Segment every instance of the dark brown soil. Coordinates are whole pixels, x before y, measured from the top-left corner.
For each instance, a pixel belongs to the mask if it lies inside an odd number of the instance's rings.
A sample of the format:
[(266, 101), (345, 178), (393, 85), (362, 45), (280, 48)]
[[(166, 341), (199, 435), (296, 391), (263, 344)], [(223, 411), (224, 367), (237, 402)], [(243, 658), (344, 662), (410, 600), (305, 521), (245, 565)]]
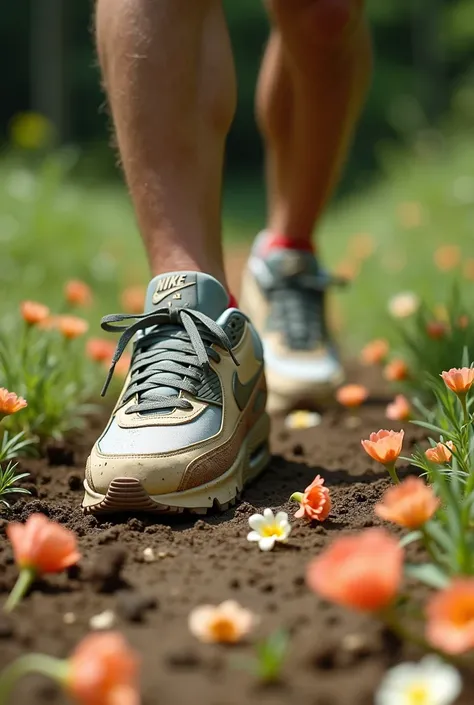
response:
[[(39, 583), (9, 621), (0, 616), (0, 665), (30, 650), (65, 657), (89, 629), (89, 618), (108, 609), (116, 612), (117, 626), (143, 657), (142, 686), (144, 705), (229, 705), (285, 703), (304, 705), (369, 705), (384, 670), (403, 659), (420, 656), (412, 647), (403, 644), (376, 621), (326, 604), (305, 587), (305, 569), (308, 561), (341, 532), (356, 531), (378, 523), (372, 509), (388, 481), (360, 449), (360, 438), (385, 425), (382, 404), (373, 402), (360, 411), (360, 426), (350, 429), (345, 412), (327, 411), (319, 428), (288, 432), (280, 421), (274, 421), (272, 444), (274, 456), (267, 473), (246, 492), (243, 502), (223, 515), (169, 523), (150, 517), (133, 518), (119, 517), (103, 522), (81, 514), (81, 479), (86, 455), (98, 430), (99, 423), (62, 452), (59, 446), (50, 451), (47, 460), (28, 460), (21, 464), (32, 473), (34, 497), (18, 501), (0, 524), (0, 591), (2, 600), (15, 582), (16, 572), (5, 533), (7, 519), (25, 520), (30, 513), (41, 511), (77, 532), (84, 559), (79, 568)], [(294, 513), (296, 506), (287, 501), (292, 492), (303, 489), (320, 472), (331, 489), (334, 507), (330, 520), (316, 527), (295, 519), (291, 542), (267, 555), (246, 541), (249, 515), (268, 506)], [(199, 644), (188, 630), (187, 618), (191, 608), (202, 603), (216, 603), (231, 598), (261, 614), (261, 625), (247, 645), (231, 648)], [(288, 630), (292, 638), (280, 685), (262, 687), (250, 672), (238, 666), (243, 657), (251, 655), (254, 641), (269, 634), (280, 626)], [(26, 705), (63, 705), (67, 699), (50, 683), (36, 677), (22, 681), (11, 703)], [(460, 705), (474, 702), (474, 681), (466, 674), (466, 689)], [(143, 549), (151, 546), (160, 557), (153, 563), (143, 562)], [(421, 435), (413, 427), (407, 433), (406, 451)], [(64, 614), (73, 612), (76, 622), (66, 625)]]

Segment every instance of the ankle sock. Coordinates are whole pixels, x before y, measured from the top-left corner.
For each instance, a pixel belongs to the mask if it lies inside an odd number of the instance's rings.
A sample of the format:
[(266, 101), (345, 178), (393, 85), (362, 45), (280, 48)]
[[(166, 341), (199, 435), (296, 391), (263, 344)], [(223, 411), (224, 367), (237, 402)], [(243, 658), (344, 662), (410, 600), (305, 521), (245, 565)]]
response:
[(296, 241), (284, 235), (277, 233), (266, 232), (263, 237), (261, 242), (262, 252), (263, 254), (267, 254), (275, 249), (287, 249), (298, 250), (304, 252), (314, 253), (314, 248), (311, 241), (303, 242), (305, 241)]
[(236, 298), (233, 294), (229, 293), (229, 303), (228, 308), (238, 308), (238, 302)]

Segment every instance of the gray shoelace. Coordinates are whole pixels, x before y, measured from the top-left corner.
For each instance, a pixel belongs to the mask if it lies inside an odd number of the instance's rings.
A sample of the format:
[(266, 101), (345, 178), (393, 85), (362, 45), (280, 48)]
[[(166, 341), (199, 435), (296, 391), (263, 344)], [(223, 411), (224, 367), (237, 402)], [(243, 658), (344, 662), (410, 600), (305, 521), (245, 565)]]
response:
[[(130, 340), (139, 332), (144, 332), (135, 342), (131, 369), (131, 379), (122, 399), (122, 405), (136, 397), (137, 403), (129, 407), (126, 413), (148, 412), (166, 409), (188, 409), (193, 407), (188, 400), (179, 396), (182, 391), (192, 395), (209, 370), (211, 360), (220, 361), (220, 354), (210, 346), (216, 344), (229, 353), (235, 364), (239, 364), (232, 351), (230, 341), (224, 330), (213, 320), (199, 311), (188, 309), (170, 309), (166, 307), (141, 315), (115, 314), (105, 316), (100, 323), (104, 331), (121, 333), (102, 392), (104, 396), (112, 378), (115, 367)], [(129, 320), (137, 321), (128, 326), (114, 325)], [(165, 387), (170, 392), (175, 390), (177, 394), (163, 393)]]
[(279, 277), (267, 289), (271, 312), (268, 327), (282, 333), (290, 348), (294, 350), (308, 350), (319, 344), (330, 342), (326, 323), (325, 302), (326, 289), (331, 285), (344, 285), (346, 281), (330, 276), (324, 272), (317, 276), (300, 274), (287, 277)]

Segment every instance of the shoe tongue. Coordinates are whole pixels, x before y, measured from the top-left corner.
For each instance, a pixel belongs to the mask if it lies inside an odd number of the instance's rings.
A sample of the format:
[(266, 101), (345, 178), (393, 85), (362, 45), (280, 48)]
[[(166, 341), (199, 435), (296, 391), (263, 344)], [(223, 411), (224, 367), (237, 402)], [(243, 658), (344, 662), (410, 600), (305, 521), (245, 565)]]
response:
[(223, 286), (211, 276), (207, 274), (183, 271), (180, 272), (172, 272), (160, 275), (152, 279), (148, 287), (145, 305), (145, 313), (150, 313), (157, 309), (166, 308), (174, 309), (179, 308), (187, 308), (199, 311), (216, 321), (229, 305), (229, 297)]

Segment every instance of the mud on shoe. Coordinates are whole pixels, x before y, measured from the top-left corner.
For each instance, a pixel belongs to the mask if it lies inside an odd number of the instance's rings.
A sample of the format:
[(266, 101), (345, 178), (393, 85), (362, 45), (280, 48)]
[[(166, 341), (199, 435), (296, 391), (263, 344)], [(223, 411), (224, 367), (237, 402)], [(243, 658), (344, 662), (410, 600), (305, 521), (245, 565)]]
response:
[(202, 514), (212, 507), (225, 508), (233, 503), (244, 486), (264, 469), (269, 459), (268, 441), (269, 419), (265, 411), (266, 393), (262, 344), (250, 321), (240, 310), (228, 307), (228, 296), (221, 284), (208, 275), (192, 272), (176, 272), (155, 277), (149, 285), (144, 314), (138, 316), (122, 314), (106, 316), (102, 321), (103, 330), (122, 333), (103, 392), (107, 389), (116, 364), (128, 343), (134, 338), (131, 368), (116, 406), (104, 431), (94, 446), (87, 462), (83, 508), (88, 513), (155, 511), (159, 513), (175, 513), (187, 510)]
[(265, 246), (266, 233), (262, 233), (256, 241), (244, 273), (241, 297), (241, 307), (251, 318), (263, 342), (268, 392), (268, 410), (272, 413), (286, 412), (296, 408), (313, 408), (328, 402), (344, 378), (344, 372), (335, 346), (329, 334), (326, 318), (326, 291), (329, 285), (346, 283), (332, 277), (322, 270), (312, 252), (280, 247), (267, 250)]

